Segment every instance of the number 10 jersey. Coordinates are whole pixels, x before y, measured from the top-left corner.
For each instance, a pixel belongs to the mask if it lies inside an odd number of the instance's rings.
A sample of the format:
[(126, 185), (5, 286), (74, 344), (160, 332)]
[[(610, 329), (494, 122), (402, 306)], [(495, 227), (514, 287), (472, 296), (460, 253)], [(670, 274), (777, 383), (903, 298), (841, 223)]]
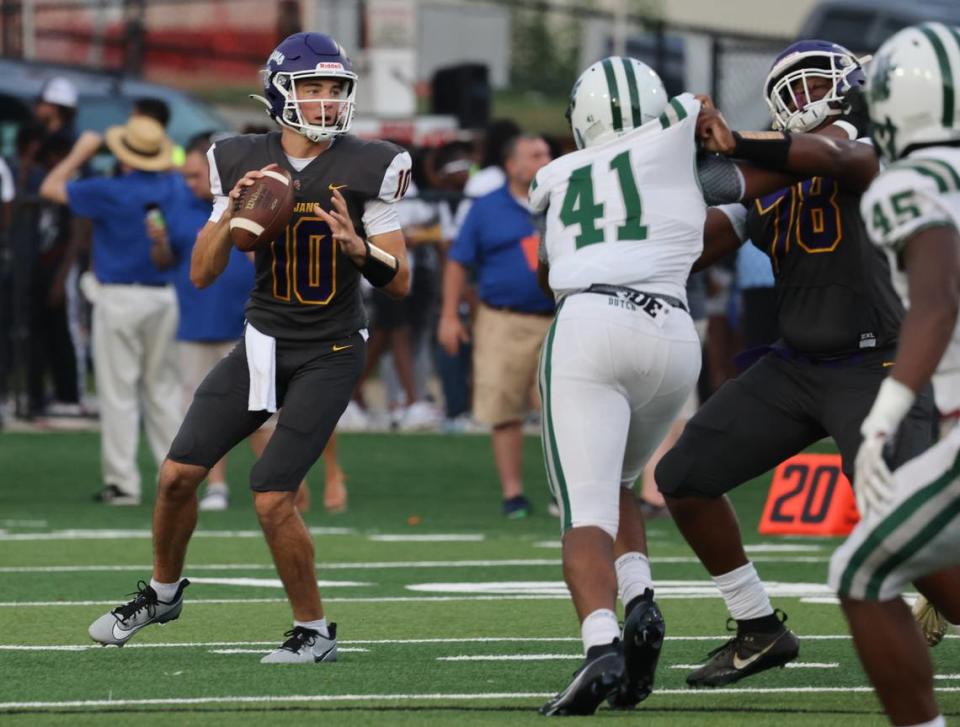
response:
[(396, 145), (385, 141), (364, 141), (348, 135), (336, 138), (331, 146), (298, 171), (291, 163), (280, 144), (280, 132), (231, 137), (218, 142), (209, 150), (212, 192), (219, 201), (246, 172), (274, 163), (291, 172), (295, 193), (295, 209), (286, 229), (274, 242), (256, 249), (256, 283), (246, 307), (246, 318), (258, 331), (276, 338), (291, 340), (326, 340), (346, 337), (367, 326), (361, 295), (359, 270), (340, 250), (326, 223), (314, 212), (314, 203), (329, 211), (334, 187), (344, 195), (357, 234), (364, 238), (400, 229), (401, 225), (392, 204), (402, 198), (410, 182), (411, 159), (408, 153)]
[(546, 211), (546, 230), (541, 243), (541, 258), (550, 268), (549, 284), (558, 298), (596, 283), (623, 285), (686, 300), (685, 286), (692, 264), (701, 253), (706, 207), (696, 168), (695, 126), (701, 103), (687, 92), (670, 100), (661, 116), (612, 141), (568, 154), (541, 168), (531, 186), (530, 203), (535, 211)]

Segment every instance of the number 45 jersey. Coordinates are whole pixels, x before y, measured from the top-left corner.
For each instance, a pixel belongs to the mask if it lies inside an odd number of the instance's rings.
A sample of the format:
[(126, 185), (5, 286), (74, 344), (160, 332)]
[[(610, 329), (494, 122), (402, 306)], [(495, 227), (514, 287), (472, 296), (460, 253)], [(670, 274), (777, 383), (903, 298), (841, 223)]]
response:
[(694, 131), (701, 103), (687, 92), (670, 100), (661, 116), (612, 141), (567, 154), (541, 169), (531, 185), (530, 202), (535, 211), (546, 211), (546, 230), (541, 242), (541, 259), (550, 266), (549, 283), (557, 298), (597, 283), (629, 286), (686, 300), (685, 285), (691, 266), (701, 252), (706, 206), (698, 179)]
[[(909, 307), (907, 278), (903, 261), (904, 245), (909, 238), (928, 227), (944, 225), (960, 229), (960, 150), (952, 147), (930, 147), (920, 149), (893, 163), (877, 177), (862, 198), (861, 213), (871, 238), (886, 254), (889, 261), (893, 287)], [(960, 320), (952, 340), (941, 360), (933, 379), (936, 404), (942, 415), (956, 414), (960, 409)]]
[(216, 200), (212, 219), (220, 218), (216, 208), (245, 173), (275, 163), (292, 174), (295, 192), (295, 210), (284, 233), (276, 241), (255, 251), (256, 283), (246, 307), (246, 318), (258, 331), (276, 338), (292, 340), (324, 340), (345, 337), (367, 326), (361, 298), (360, 273), (334, 240), (328, 225), (314, 213), (314, 203), (329, 211), (334, 187), (344, 195), (357, 234), (365, 238), (402, 228), (393, 205), (402, 198), (410, 182), (411, 159), (407, 151), (389, 142), (360, 140), (351, 136), (339, 136), (330, 147), (298, 171), (282, 149), (279, 132), (231, 137), (216, 143), (209, 152), (211, 187)]

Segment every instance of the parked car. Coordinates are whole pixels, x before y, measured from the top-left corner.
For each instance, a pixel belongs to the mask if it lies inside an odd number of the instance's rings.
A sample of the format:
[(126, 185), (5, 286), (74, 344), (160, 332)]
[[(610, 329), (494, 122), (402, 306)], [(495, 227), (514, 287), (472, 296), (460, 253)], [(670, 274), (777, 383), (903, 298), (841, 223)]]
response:
[(927, 21), (937, 21), (960, 26), (960, 4), (955, 0), (914, 0), (907, 2), (900, 0), (824, 0), (811, 11), (798, 34), (798, 38), (815, 38), (836, 42), (858, 53), (872, 53), (889, 37), (904, 27)]
[(52, 77), (65, 77), (76, 85), (79, 98), (76, 124), (78, 131), (89, 129), (101, 131), (112, 125), (124, 123), (136, 98), (155, 97), (163, 100), (170, 106), (171, 116), (168, 133), (175, 142), (181, 145), (200, 132), (232, 130), (232, 125), (207, 104), (184, 92), (165, 86), (113, 73), (69, 66), (18, 60), (0, 59), (0, 154), (12, 154), (17, 127), (31, 117), (31, 109), (45, 82)]

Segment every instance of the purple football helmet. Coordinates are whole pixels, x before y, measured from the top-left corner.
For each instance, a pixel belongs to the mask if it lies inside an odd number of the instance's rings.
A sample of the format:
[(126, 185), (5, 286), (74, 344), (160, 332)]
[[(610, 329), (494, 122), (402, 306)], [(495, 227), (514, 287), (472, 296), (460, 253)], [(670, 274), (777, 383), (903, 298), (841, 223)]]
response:
[[(789, 46), (777, 56), (765, 81), (764, 98), (769, 108), (775, 129), (798, 132), (809, 131), (820, 126), (828, 117), (842, 114), (843, 97), (851, 88), (864, 85), (866, 80), (862, 66), (870, 57), (859, 59), (843, 46), (823, 40), (801, 40)], [(809, 82), (813, 78), (826, 79), (832, 84), (830, 89), (821, 99), (811, 100)]]
[[(268, 114), (278, 123), (294, 130), (316, 143), (348, 132), (353, 118), (358, 75), (352, 71), (352, 63), (341, 45), (329, 36), (320, 33), (302, 32), (287, 36), (271, 54), (263, 71), (264, 97), (254, 96), (267, 106)], [(342, 79), (342, 90), (336, 98), (297, 98), (296, 82), (307, 78)], [(319, 124), (309, 122), (300, 106), (307, 103), (321, 103), (324, 111), (332, 107), (336, 108), (328, 120), (325, 112)]]

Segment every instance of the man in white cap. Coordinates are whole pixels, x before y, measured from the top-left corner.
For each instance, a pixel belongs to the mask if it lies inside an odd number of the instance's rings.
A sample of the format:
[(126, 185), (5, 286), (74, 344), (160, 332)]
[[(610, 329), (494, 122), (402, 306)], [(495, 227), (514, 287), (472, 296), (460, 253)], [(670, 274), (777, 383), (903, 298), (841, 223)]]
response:
[[(137, 505), (141, 498), (140, 475), (136, 458), (141, 414), (151, 450), (159, 466), (179, 426), (180, 394), (174, 338), (178, 320), (177, 298), (170, 283), (171, 272), (159, 268), (154, 261), (172, 256), (158, 255), (143, 223), (145, 209), (172, 210), (183, 185), (170, 170), (171, 142), (158, 122), (145, 117), (131, 117), (125, 125), (108, 128), (105, 137), (106, 145), (120, 163), (121, 174), (113, 178), (72, 179), (80, 167), (97, 152), (104, 140), (97, 132), (84, 131), (66, 158), (51, 170), (40, 186), (41, 197), (68, 206), (75, 215), (93, 219), (92, 267), (97, 281), (93, 320), (94, 337), (93, 354), (101, 415), (103, 488), (96, 499), (110, 505)], [(173, 250), (175, 258), (187, 251)]]
[(65, 78), (55, 77), (48, 80), (44, 85), (34, 107), (34, 114), (38, 122), (43, 125), (48, 135), (61, 134), (67, 134), (72, 140), (75, 136), (73, 125), (76, 114), (78, 96), (76, 88), (72, 82)]

